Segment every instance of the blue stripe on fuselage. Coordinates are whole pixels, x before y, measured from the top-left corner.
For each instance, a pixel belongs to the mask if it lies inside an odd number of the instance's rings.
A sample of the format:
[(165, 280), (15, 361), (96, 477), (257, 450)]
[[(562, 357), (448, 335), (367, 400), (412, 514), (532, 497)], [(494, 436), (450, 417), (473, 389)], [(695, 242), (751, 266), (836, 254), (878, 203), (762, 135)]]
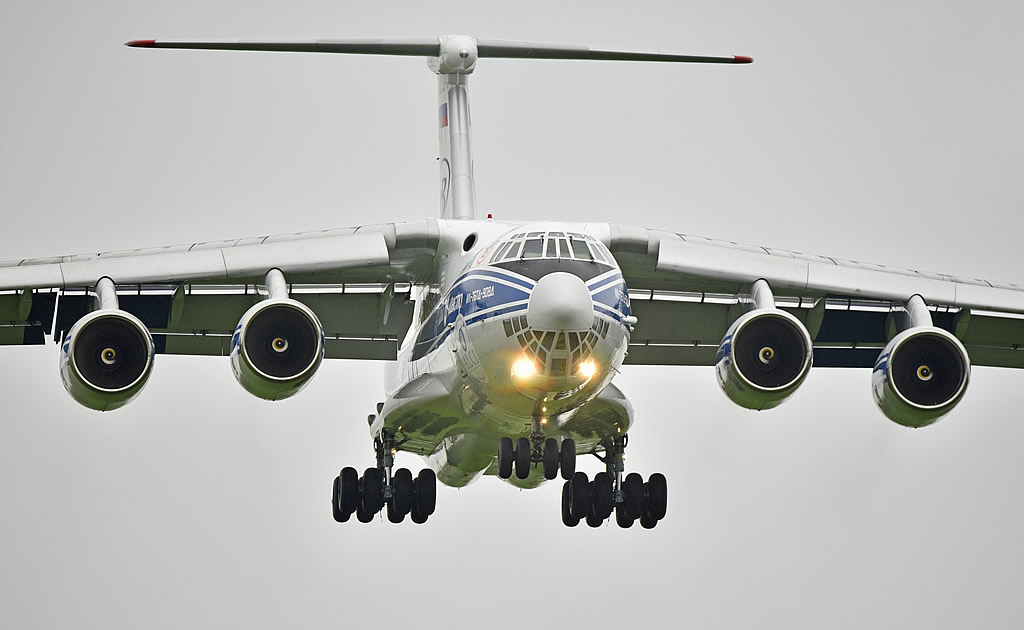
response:
[[(424, 357), (441, 345), (451, 331), (456, 320), (461, 316), (467, 325), (480, 323), (488, 319), (526, 311), (530, 292), (535, 285), (535, 281), (499, 268), (491, 267), (474, 269), (459, 277), (445, 295), (439, 301), (418, 332), (412, 355), (413, 360)], [(628, 299), (621, 273), (611, 277), (606, 276), (590, 285), (602, 287), (593, 297), (596, 310), (619, 321), (629, 313)]]

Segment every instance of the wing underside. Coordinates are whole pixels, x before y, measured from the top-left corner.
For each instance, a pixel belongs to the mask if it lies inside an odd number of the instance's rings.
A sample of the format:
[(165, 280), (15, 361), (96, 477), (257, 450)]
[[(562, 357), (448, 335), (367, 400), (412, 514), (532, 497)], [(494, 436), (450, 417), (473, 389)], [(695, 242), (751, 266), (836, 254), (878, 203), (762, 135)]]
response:
[(895, 332), (895, 317), (913, 295), (921, 295), (929, 308), (933, 324), (956, 335), (966, 347), (973, 365), (1024, 368), (1024, 286), (907, 270), (618, 225), (604, 225), (606, 242), (621, 266), (630, 294), (631, 309), (638, 320), (631, 338), (626, 364), (713, 365), (719, 344), (749, 297), (747, 293), (754, 280), (765, 279), (773, 287), (777, 306), (799, 318), (811, 333), (815, 367), (870, 367)]

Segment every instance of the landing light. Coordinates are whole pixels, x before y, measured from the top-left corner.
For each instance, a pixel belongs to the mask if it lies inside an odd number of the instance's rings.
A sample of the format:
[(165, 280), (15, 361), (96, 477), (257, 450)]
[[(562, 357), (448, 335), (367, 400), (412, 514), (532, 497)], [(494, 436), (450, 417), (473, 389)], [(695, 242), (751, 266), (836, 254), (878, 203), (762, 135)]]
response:
[(597, 370), (595, 363), (591, 359), (580, 364), (579, 369), (579, 374), (583, 377), (588, 379), (594, 376)]
[(537, 372), (537, 367), (534, 360), (526, 357), (522, 357), (514, 362), (512, 369), (512, 376), (519, 378), (528, 378), (534, 376)]

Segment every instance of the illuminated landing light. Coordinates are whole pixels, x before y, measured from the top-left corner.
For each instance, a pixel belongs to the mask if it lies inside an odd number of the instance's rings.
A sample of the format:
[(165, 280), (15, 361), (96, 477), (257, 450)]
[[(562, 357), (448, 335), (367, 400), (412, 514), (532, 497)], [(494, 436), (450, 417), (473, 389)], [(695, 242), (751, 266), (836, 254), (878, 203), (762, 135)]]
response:
[(597, 368), (593, 360), (589, 360), (580, 364), (579, 369), (579, 374), (583, 377), (588, 379), (592, 377), (596, 374)]
[(547, 418), (542, 418), (540, 422), (542, 423), (540, 424), (546, 424), (547, 422)]
[(512, 376), (516, 378), (528, 378), (534, 376), (537, 372), (537, 367), (534, 360), (526, 357), (522, 357), (514, 362), (512, 368)]

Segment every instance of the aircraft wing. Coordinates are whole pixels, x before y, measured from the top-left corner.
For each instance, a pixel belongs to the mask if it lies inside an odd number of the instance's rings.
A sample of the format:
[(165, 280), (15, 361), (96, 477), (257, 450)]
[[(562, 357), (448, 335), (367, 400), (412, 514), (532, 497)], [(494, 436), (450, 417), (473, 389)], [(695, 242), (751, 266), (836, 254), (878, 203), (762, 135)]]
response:
[(279, 268), (292, 288), (292, 296), (320, 314), (326, 337), (326, 356), (335, 358), (395, 359), (401, 336), (407, 331), (412, 315), (408, 284), (432, 276), (439, 233), (437, 221), (387, 224), (135, 250), (0, 262), (0, 345), (44, 344), (44, 337), (51, 334), (58, 342), (75, 322), (90, 310), (91, 289), (101, 277), (109, 277), (117, 287), (120, 307), (138, 317), (151, 330), (158, 354), (228, 355), (231, 335), (243, 313), (262, 297), (257, 290), (269, 268)]
[(968, 350), (972, 365), (1024, 368), (1024, 286), (896, 268), (608, 223), (601, 232), (621, 267), (629, 290), (632, 313), (638, 318), (630, 343), (626, 364), (714, 365), (718, 346), (736, 315), (735, 306), (754, 281), (764, 278), (772, 288), (778, 306), (798, 317), (806, 325), (814, 343), (814, 366), (870, 367), (894, 332), (892, 318), (912, 295), (920, 295), (929, 307), (934, 324), (956, 335)]

